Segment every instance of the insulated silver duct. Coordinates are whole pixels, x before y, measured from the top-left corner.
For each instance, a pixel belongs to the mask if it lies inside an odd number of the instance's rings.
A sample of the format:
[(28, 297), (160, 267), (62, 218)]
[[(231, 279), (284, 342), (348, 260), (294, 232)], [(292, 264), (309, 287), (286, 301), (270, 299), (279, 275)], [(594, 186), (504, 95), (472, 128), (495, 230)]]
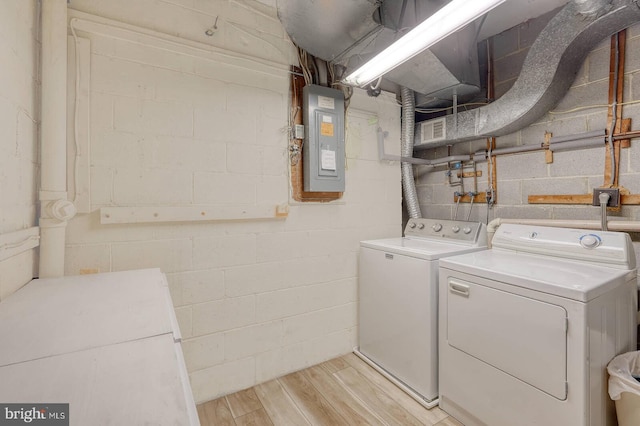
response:
[(605, 7), (611, 3), (611, 0), (573, 0), (576, 6), (578, 13), (591, 17), (596, 16), (605, 12)]
[[(530, 49), (523, 65), (521, 73), (511, 89), (500, 98), (487, 106), (457, 114), (457, 119), (450, 115), (446, 117), (446, 139), (420, 144), (419, 124), (416, 130), (416, 149), (426, 149), (479, 138), (506, 135), (517, 131), (532, 124), (555, 106), (566, 94), (587, 54), (602, 40), (640, 21), (640, 9), (635, 0), (598, 1), (586, 1), (574, 0), (566, 5), (549, 23), (542, 31)], [(601, 7), (592, 18), (587, 18), (583, 12), (597, 7)]]
[[(415, 120), (415, 93), (410, 89), (402, 86), (401, 90), (402, 112), (401, 143), (401, 157), (412, 157), (413, 153)], [(422, 216), (418, 200), (413, 171), (413, 164), (406, 162), (402, 162), (401, 167), (403, 192), (408, 211), (410, 218), (421, 218)]]

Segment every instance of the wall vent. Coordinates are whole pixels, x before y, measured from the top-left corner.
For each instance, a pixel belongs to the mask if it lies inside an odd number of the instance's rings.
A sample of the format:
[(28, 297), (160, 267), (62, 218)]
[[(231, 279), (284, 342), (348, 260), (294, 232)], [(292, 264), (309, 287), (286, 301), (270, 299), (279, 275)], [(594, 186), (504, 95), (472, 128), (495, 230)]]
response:
[(446, 139), (446, 117), (421, 122), (421, 133), (420, 144), (425, 144)]

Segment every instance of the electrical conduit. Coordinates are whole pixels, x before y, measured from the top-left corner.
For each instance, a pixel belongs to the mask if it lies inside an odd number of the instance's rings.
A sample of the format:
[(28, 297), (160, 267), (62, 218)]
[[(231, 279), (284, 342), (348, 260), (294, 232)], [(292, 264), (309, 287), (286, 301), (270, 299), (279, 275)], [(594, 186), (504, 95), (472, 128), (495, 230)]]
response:
[[(413, 157), (415, 118), (415, 96), (413, 91), (403, 86), (401, 89), (402, 113), (401, 146), (401, 157)], [(410, 218), (421, 218), (422, 214), (420, 208), (415, 183), (412, 164), (408, 162), (402, 162), (401, 167), (403, 192), (408, 211)]]

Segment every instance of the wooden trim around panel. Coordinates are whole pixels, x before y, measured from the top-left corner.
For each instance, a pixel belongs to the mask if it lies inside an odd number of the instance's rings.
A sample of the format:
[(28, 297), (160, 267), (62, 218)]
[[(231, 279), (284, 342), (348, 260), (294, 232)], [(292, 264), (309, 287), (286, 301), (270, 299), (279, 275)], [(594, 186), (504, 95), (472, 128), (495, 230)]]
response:
[[(292, 195), (294, 200), (302, 202), (328, 202), (341, 199), (343, 192), (308, 192), (304, 191), (303, 172), (303, 157), (302, 153), (303, 145), (303, 140), (293, 138), (293, 132), (289, 132), (289, 146)], [(302, 93), (305, 82), (301, 69), (297, 67), (291, 67), (291, 107), (292, 125), (303, 123), (303, 98)]]

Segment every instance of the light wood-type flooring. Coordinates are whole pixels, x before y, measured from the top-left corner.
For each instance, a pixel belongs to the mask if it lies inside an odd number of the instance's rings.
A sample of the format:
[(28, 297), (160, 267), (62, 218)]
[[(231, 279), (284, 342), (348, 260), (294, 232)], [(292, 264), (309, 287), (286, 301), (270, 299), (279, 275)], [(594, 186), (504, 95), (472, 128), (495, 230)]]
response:
[(428, 410), (407, 395), (368, 365), (353, 354), (349, 354), (221, 398), (198, 405), (198, 414), (202, 425), (243, 425), (289, 425), (293, 426), (314, 425), (393, 425), (460, 426), (462, 425), (437, 407)]

